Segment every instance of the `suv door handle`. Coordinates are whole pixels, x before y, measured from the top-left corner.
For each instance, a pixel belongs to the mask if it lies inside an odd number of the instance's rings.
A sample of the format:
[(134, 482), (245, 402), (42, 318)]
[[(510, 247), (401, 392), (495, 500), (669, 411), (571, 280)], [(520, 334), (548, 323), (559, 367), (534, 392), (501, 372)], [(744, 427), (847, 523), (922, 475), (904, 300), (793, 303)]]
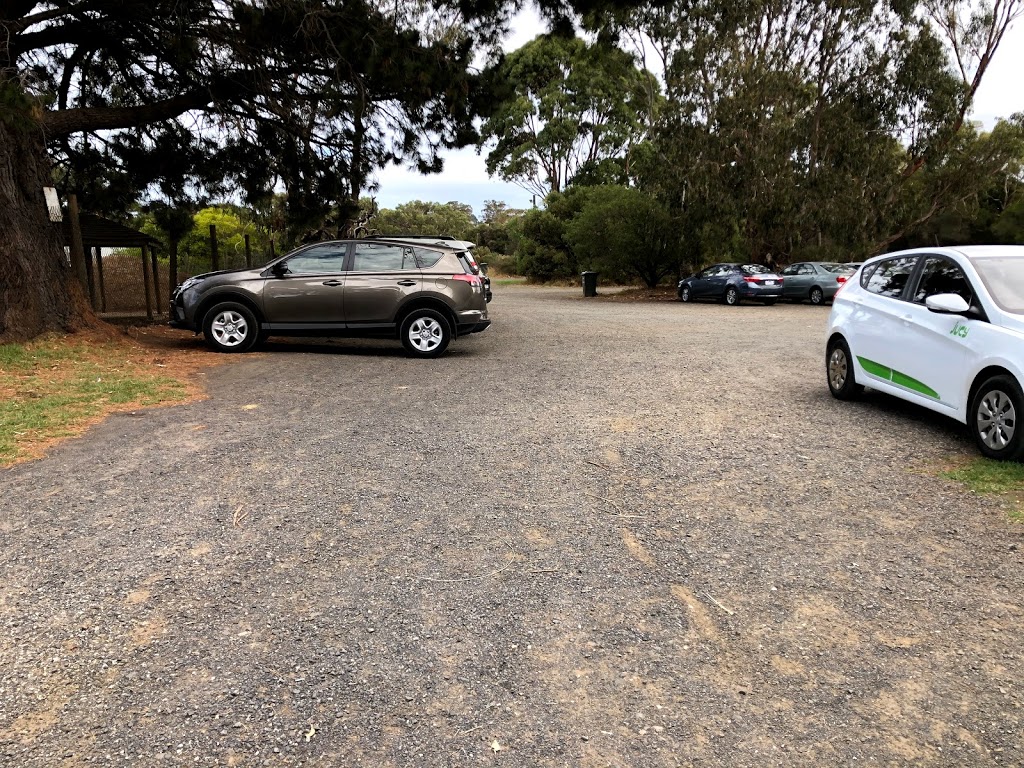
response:
[(412, 286), (416, 285), (416, 281), (408, 279), (404, 279), (406, 280), (401, 280), (397, 282), (398, 285), (405, 286)]
[(322, 283), (323, 285), (328, 286), (338, 286), (342, 285), (342, 281), (335, 280), (331, 279), (333, 280), (326, 281)]

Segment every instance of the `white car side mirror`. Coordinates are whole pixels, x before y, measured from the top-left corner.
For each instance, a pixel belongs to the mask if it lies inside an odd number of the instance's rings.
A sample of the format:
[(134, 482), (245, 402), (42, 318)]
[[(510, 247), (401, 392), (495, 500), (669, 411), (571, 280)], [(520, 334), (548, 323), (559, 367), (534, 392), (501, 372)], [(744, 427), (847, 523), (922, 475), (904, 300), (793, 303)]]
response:
[(930, 311), (946, 314), (965, 314), (970, 308), (967, 302), (958, 294), (947, 293), (945, 294), (937, 294), (926, 298), (925, 304)]

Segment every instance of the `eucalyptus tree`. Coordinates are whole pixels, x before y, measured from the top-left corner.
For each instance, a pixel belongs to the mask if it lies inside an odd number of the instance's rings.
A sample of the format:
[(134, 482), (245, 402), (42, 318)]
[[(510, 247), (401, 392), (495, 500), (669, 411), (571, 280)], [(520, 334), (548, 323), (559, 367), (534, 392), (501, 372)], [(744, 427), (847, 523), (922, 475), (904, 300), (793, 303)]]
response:
[(481, 130), (480, 147), (488, 147), (487, 171), (542, 197), (563, 190), (581, 171), (598, 180), (627, 180), (631, 172), (631, 150), (645, 138), (657, 97), (652, 101), (652, 75), (639, 69), (630, 54), (602, 39), (591, 43), (578, 38), (544, 33), (502, 59), (488, 74), (503, 88)]
[[(959, 140), (974, 96), (1008, 26), (1021, 14), (1022, 0), (998, 0), (982, 4), (950, 0), (739, 0), (728, 5), (708, 0), (678, 0), (613, 14), (612, 23), (665, 71), (666, 106), (656, 132), (657, 152), (648, 177), (650, 183), (697, 223), (706, 249), (726, 248), (766, 260), (830, 247), (864, 253), (878, 251), (975, 190), (1008, 160), (997, 141), (984, 146)], [(946, 170), (944, 183), (924, 184), (918, 178), (926, 170)]]

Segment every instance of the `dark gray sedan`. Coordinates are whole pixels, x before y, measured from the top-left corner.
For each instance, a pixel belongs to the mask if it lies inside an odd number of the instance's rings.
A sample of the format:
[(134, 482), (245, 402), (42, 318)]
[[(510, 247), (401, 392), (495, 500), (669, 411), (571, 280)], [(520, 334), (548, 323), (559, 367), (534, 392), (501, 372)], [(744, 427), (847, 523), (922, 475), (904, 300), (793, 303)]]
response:
[(839, 289), (856, 270), (844, 264), (829, 262), (802, 262), (793, 264), (780, 271), (784, 279), (783, 290), (784, 298), (795, 301), (809, 300), (813, 304), (819, 305), (831, 300)]

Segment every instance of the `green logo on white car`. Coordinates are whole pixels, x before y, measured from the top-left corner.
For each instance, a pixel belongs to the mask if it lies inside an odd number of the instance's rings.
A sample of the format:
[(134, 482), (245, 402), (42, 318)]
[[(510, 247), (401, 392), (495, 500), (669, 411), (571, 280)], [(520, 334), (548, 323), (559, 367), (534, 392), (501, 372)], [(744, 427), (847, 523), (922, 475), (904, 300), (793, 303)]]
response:
[(960, 338), (966, 338), (970, 329), (962, 321), (958, 321), (950, 332), (950, 336), (951, 334)]

